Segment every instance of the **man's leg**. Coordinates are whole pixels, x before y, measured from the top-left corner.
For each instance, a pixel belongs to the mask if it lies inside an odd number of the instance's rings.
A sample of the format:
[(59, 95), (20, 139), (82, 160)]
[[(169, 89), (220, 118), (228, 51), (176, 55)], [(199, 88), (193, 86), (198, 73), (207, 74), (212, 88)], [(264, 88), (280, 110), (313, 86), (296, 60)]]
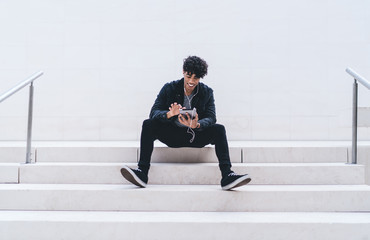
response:
[(223, 189), (228, 190), (248, 183), (251, 179), (246, 175), (236, 175), (231, 169), (231, 164), (225, 128), (224, 125), (216, 124), (201, 131), (196, 131), (194, 142), (190, 143), (191, 136), (187, 133), (186, 128), (179, 128), (170, 124), (164, 124), (156, 120), (147, 119), (143, 122), (140, 151), (139, 169), (134, 170), (127, 167), (122, 168), (121, 171), (122, 175), (128, 180), (134, 184), (144, 188), (148, 180), (147, 176), (150, 166), (151, 155), (153, 151), (154, 141), (157, 139), (164, 143), (170, 147), (191, 147), (200, 148), (210, 144), (214, 144), (219, 163), (219, 167), (222, 174), (222, 178), (221, 185)]
[(143, 122), (141, 135), (140, 148), (140, 156), (138, 166), (143, 172), (147, 174), (150, 167), (150, 163), (154, 145), (154, 141), (157, 139), (165, 144), (170, 147), (184, 147), (185, 138), (187, 139), (186, 128), (182, 129), (172, 125), (173, 124), (165, 124), (156, 120), (148, 119)]
[(148, 181), (148, 173), (150, 166), (150, 161), (153, 150), (154, 140), (155, 142), (156, 136), (158, 131), (161, 131), (160, 126), (160, 122), (152, 119), (148, 119), (143, 122), (141, 135), (140, 146), (140, 158), (138, 166), (138, 169), (132, 169), (126, 166), (121, 169), (121, 173), (126, 180), (140, 187), (145, 187)]
[(141, 135), (140, 144), (140, 157), (138, 165), (141, 170), (147, 175), (150, 167), (150, 163), (151, 157), (153, 150), (154, 142), (156, 139), (156, 129), (159, 130), (159, 122), (151, 119), (148, 119), (143, 122)]
[(220, 124), (216, 124), (207, 128), (202, 131), (196, 131), (196, 135), (193, 143), (195, 147), (202, 147), (208, 144), (214, 144), (215, 146), (216, 155), (218, 159), (219, 163), (219, 167), (221, 171), (223, 177), (224, 177), (231, 173), (231, 169), (232, 165), (230, 160), (228, 142), (227, 143), (226, 131), (224, 126)]
[(181, 139), (185, 137), (180, 135), (187, 133), (186, 132), (170, 124), (165, 124), (157, 120), (148, 119), (143, 122), (141, 135), (140, 146), (140, 157), (138, 165), (138, 169), (132, 169), (126, 166), (121, 169), (121, 174), (130, 182), (140, 187), (145, 187), (148, 181), (148, 174), (150, 166), (151, 157), (153, 150), (155, 140), (158, 139), (167, 145), (171, 147), (176, 147), (181, 146)]
[(216, 124), (207, 128), (203, 131), (198, 131), (196, 137), (196, 141), (193, 143), (198, 146), (206, 145), (210, 143), (215, 145), (216, 154), (219, 162), (219, 167), (221, 171), (222, 175), (221, 185), (223, 190), (230, 190), (237, 187), (247, 184), (252, 180), (247, 174), (239, 175), (235, 174), (231, 169), (231, 164), (227, 139), (226, 135), (226, 131), (224, 125)]
[(201, 131), (196, 131), (196, 135), (193, 143), (190, 143), (191, 136), (187, 133), (186, 128), (179, 128), (169, 124), (164, 124), (154, 120), (149, 119), (144, 121), (142, 128), (140, 154), (139, 167), (146, 175), (150, 167), (150, 163), (154, 141), (157, 139), (164, 143), (170, 147), (192, 147), (201, 148), (209, 144), (214, 144), (217, 158), (219, 162), (219, 166), (223, 177), (224, 177), (231, 173), (231, 165), (225, 127), (219, 124), (216, 124)]

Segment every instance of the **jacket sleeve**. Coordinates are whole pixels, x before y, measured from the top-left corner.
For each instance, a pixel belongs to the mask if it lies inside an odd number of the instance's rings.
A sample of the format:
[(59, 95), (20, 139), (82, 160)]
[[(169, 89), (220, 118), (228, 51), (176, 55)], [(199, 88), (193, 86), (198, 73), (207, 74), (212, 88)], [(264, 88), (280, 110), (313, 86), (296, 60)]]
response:
[(215, 102), (213, 92), (214, 91), (210, 90), (210, 95), (206, 104), (206, 109), (204, 114), (204, 118), (202, 115), (202, 117), (198, 122), (200, 125), (199, 131), (210, 126), (216, 123), (216, 115)]
[(150, 116), (151, 119), (155, 119), (159, 120), (163, 122), (170, 122), (171, 120), (172, 119), (167, 119), (167, 114), (169, 106), (167, 106), (166, 99), (168, 98), (166, 89), (168, 88), (168, 84), (165, 84), (160, 91), (151, 109)]

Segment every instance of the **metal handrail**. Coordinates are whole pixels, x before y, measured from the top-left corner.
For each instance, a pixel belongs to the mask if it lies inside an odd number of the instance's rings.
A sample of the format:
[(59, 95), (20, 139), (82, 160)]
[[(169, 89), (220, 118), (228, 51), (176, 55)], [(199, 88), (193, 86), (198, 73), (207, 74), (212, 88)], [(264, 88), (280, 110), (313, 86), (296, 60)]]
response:
[(350, 68), (346, 68), (346, 72), (354, 78), (353, 91), (353, 103), (352, 124), (352, 164), (356, 164), (357, 162), (357, 120), (358, 112), (357, 114), (358, 102), (358, 85), (357, 81), (358, 81), (362, 84), (369, 89), (370, 89), (370, 82)]
[(12, 88), (6, 92), (0, 95), (0, 103), (20, 90), (24, 87), (31, 83), (32, 82), (37, 78), (41, 76), (43, 73), (44, 72), (40, 71), (36, 73), (30, 76), (30, 77), (16, 85), (16, 86)]
[(42, 75), (43, 75), (43, 71), (38, 71), (40, 72), (35, 73), (25, 80), (21, 82), (6, 92), (0, 95), (0, 103), (14, 94), (29, 84), (30, 84), (29, 97), (28, 119), (27, 138), (26, 164), (27, 163), (31, 163), (31, 147), (32, 129), (32, 125), (33, 105), (33, 92), (34, 88), (33, 85), (33, 81), (35, 80)]

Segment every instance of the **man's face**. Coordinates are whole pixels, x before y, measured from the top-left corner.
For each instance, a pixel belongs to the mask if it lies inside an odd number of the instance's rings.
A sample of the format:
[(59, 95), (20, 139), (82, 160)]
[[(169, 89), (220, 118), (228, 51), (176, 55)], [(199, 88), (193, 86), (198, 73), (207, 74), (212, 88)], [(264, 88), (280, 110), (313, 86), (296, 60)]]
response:
[(196, 87), (199, 84), (200, 78), (196, 77), (195, 74), (190, 75), (186, 72), (183, 72), (184, 76), (184, 87), (188, 93), (191, 93)]

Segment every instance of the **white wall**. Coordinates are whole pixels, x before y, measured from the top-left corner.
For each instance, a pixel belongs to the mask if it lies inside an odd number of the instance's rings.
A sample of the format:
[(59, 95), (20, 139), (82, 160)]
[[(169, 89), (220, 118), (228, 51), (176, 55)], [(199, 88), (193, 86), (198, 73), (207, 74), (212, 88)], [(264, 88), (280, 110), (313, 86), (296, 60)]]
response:
[[(182, 77), (182, 60), (189, 55), (198, 55), (209, 62), (209, 74), (203, 81), (215, 90), (218, 120), (227, 126), (229, 140), (349, 140), (351, 135), (352, 78), (344, 71), (348, 65), (370, 80), (370, 1), (364, 0), (229, 0), (225, 1), (207, 0), (184, 1), (180, 0), (135, 1), (113, 0), (0, 0), (0, 94), (35, 71), (43, 70), (46, 74), (35, 82), (35, 97), (34, 140), (139, 140), (142, 121), (147, 117), (156, 95), (164, 83)], [(23, 90), (0, 104), (0, 140), (25, 140), (28, 90)], [(370, 107), (370, 92), (360, 85), (359, 107)], [(359, 130), (359, 138), (370, 140), (370, 129), (362, 126)]]

